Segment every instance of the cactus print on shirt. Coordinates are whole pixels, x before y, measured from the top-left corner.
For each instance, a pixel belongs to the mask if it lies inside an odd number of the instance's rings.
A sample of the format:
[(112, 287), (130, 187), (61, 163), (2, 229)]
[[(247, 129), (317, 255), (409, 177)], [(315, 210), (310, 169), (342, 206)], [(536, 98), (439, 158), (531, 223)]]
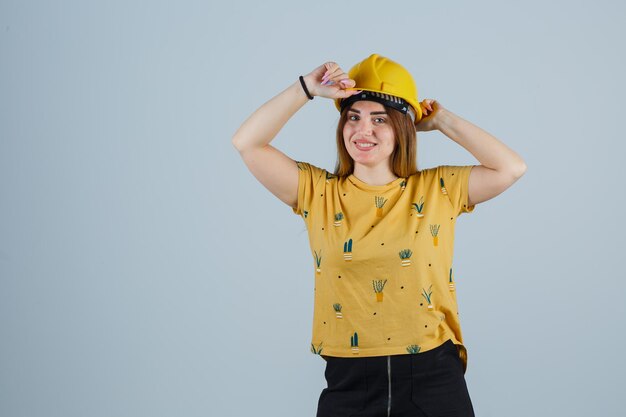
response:
[(399, 178), (385, 185), (377, 186), (366, 184), (353, 175), (337, 177), (309, 163), (297, 162), (299, 170), (298, 198), (294, 213), (302, 216), (308, 230), (315, 287), (311, 351), (316, 354), (341, 357), (379, 356), (401, 354), (417, 354), (435, 348), (450, 338), (457, 345), (464, 367), (467, 362), (467, 354), (463, 342), (456, 299), (455, 272), (452, 264), (456, 218), (461, 214), (473, 212), (474, 207), (467, 204), (469, 175), (473, 166), (440, 166), (420, 171), (406, 178)]

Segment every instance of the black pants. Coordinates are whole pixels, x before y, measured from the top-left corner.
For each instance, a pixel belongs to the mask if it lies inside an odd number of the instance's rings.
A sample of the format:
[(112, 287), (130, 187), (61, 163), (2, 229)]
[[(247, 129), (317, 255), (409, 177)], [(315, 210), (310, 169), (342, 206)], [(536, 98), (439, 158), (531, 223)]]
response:
[(337, 357), (327, 357), (325, 376), (328, 386), (321, 393), (318, 404), (317, 417), (473, 417), (474, 413), (466, 384), (461, 360), (458, 355), (456, 346), (449, 340), (439, 347), (422, 353), (372, 357), (343, 358)]

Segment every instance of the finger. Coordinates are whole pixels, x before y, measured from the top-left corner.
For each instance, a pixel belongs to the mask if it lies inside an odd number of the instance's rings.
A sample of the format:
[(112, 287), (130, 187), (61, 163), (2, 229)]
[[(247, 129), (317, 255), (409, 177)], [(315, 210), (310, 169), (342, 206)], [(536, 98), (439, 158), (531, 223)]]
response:
[(330, 81), (330, 77), (333, 73), (335, 69), (335, 67), (331, 66), (326, 72), (323, 76), (321, 81), (321, 85), (325, 85), (326, 84)]
[(332, 83), (339, 84), (344, 87), (348, 88), (354, 85), (351, 84), (356, 84), (356, 82), (347, 77), (346, 73), (342, 73), (336, 76), (331, 76), (324, 81), (323, 82), (323, 83), (328, 84)]
[(327, 69), (327, 74), (331, 74), (341, 70), (340, 66), (336, 63), (335, 62), (331, 62)]
[(360, 93), (362, 91), (348, 90), (338, 90), (336, 96), (336, 98), (346, 98), (352, 96), (352, 95)]
[(349, 79), (346, 74), (341, 71), (337, 72), (332, 73), (324, 79), (323, 77), (322, 82), (322, 84), (327, 84), (331, 82), (336, 83), (340, 82), (344, 79)]
[(324, 64), (326, 71), (323, 76), (323, 79), (327, 78), (328, 75), (334, 71), (335, 71), (338, 66), (335, 62), (330, 61)]
[(355, 86), (356, 84), (357, 83), (353, 80), (349, 78), (344, 78), (339, 81), (339, 84), (343, 86), (345, 88), (351, 88)]
[(344, 73), (340, 67), (338, 66), (336, 66), (326, 74), (323, 78), (323, 80), (326, 79), (326, 80), (330, 79), (334, 79), (344, 74)]

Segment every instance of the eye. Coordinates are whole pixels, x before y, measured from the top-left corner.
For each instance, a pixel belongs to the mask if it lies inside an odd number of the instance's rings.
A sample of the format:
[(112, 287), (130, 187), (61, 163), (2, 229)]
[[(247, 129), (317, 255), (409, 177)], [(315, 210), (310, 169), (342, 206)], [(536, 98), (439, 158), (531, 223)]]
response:
[(349, 116), (349, 120), (354, 121), (358, 120), (358, 116), (354, 114), (353, 114)]
[(374, 119), (376, 123), (381, 124), (386, 122), (386, 119), (382, 117), (378, 117)]

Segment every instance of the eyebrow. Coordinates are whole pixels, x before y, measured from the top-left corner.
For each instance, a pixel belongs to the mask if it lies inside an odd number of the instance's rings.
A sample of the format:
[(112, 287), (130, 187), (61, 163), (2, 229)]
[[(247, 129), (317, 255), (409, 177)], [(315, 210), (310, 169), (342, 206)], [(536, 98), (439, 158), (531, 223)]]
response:
[[(384, 114), (388, 114), (384, 111), (378, 111), (376, 112), (370, 112), (370, 115), (375, 115)], [(358, 110), (350, 108), (349, 111), (355, 112), (359, 114), (362, 113)]]

